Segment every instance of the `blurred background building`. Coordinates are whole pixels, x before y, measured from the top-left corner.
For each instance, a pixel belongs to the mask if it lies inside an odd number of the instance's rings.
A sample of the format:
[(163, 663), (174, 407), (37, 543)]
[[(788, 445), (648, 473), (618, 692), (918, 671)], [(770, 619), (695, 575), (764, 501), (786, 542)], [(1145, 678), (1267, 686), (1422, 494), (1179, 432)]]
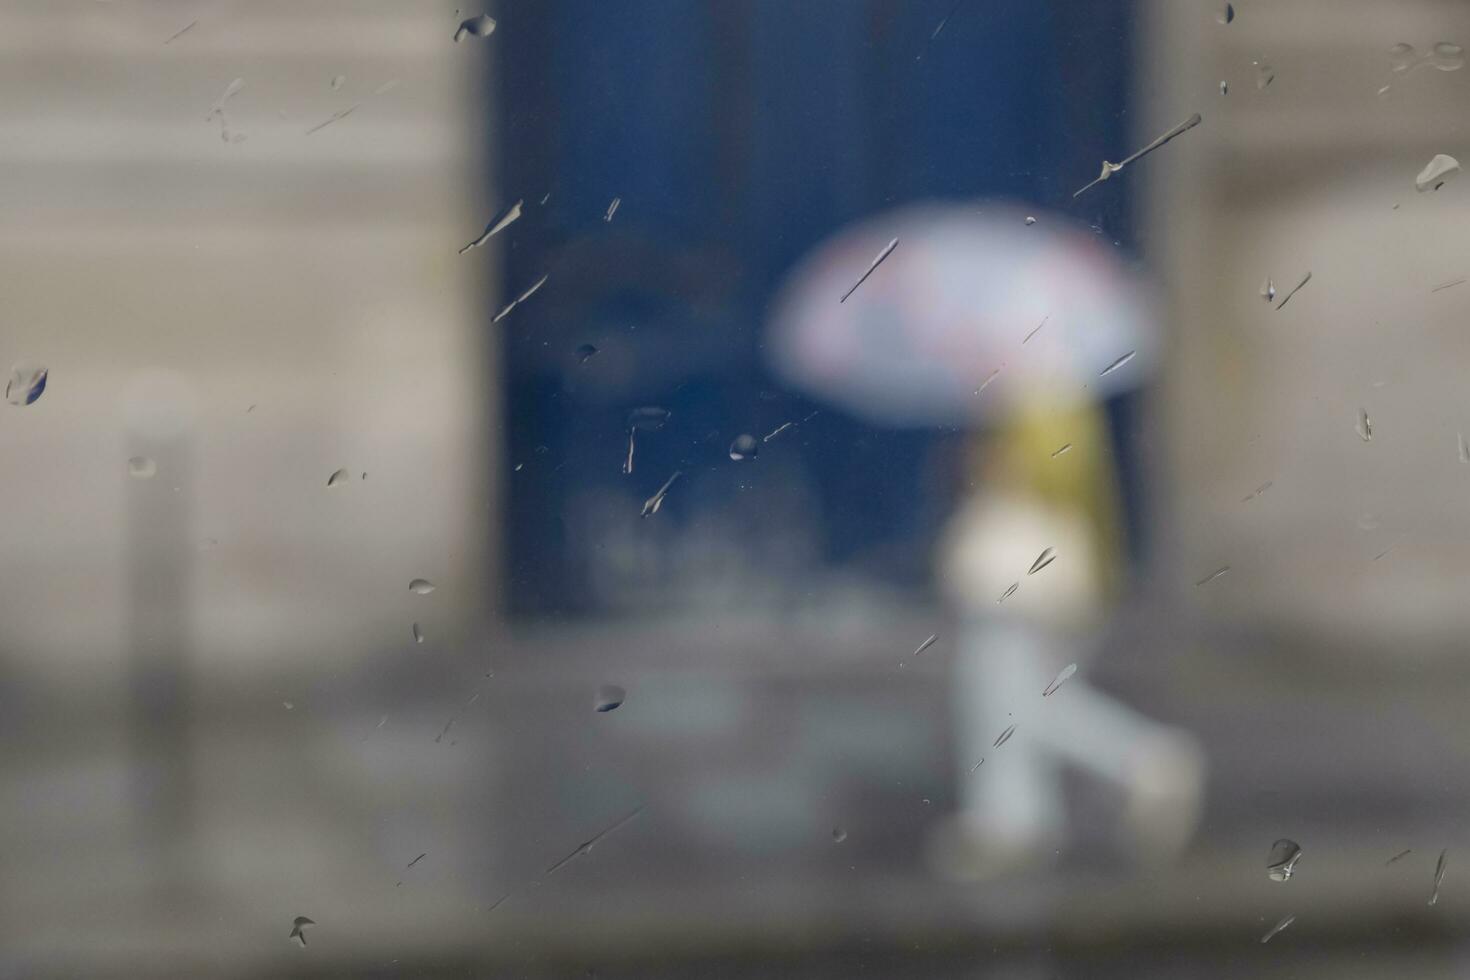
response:
[[(0, 355), (51, 371), (34, 405), (0, 407), (6, 579), (0, 614), (0, 976), (1234, 976), (1455, 976), (1468, 952), (1453, 856), (1464, 841), (1459, 590), (1470, 529), (1460, 502), (1470, 418), (1459, 402), (1463, 184), (1416, 193), (1414, 177), (1434, 153), (1467, 154), (1459, 115), (1470, 76), (1445, 53), (1395, 72), (1392, 46), (1466, 42), (1470, 12), (1455, 3), (885, 0), (490, 4), (494, 33), (453, 39), (469, 9), (449, 3), (25, 1), (0, 10), (7, 76), (0, 155)], [(890, 426), (789, 383), (772, 368), (771, 318), (795, 267), (846, 227), (934, 203), (1068, 224), (1157, 292), (1160, 347), (1149, 386), (1028, 426)], [(1003, 464), (1060, 421), (1085, 433), (1054, 515), (1056, 566), (1026, 579), (1023, 632), (1046, 676), (1075, 661), (1080, 674), (1044, 701), (969, 716), (965, 690), (986, 690), (964, 647), (1001, 618), (940, 570), (969, 539), (956, 516), (995, 500)], [(1187, 784), (1183, 748), (1148, 786), (1084, 775), (1105, 740), (1071, 705), (1124, 705), (1200, 750), (1198, 826), (1179, 840), (1127, 836), (1139, 794)], [(1045, 805), (1066, 817), (1055, 845), (1007, 865), (948, 837), (976, 785), (1043, 746), (1065, 760)], [(1074, 190), (1195, 111), (1202, 124), (1075, 199)], [(1265, 876), (1271, 842), (1286, 836), (1306, 852), (1290, 883)], [(668, 423), (636, 434), (633, 472), (623, 474), (632, 409), (667, 408)], [(493, 215), (520, 201), (519, 219), (464, 253)], [(1055, 514), (1109, 514), (1091, 540)], [(1431, 908), (1435, 858), (1448, 847), (1450, 872)], [(593, 710), (604, 684), (627, 690), (620, 708)], [(1092, 540), (1102, 557), (1087, 574), (1068, 564)], [(732, 439), (757, 437), (759, 457), (731, 460)], [(297, 915), (313, 919), (305, 948), (287, 936)], [(678, 472), (656, 515), (640, 510)], [(850, 302), (881, 289), (882, 266)]]

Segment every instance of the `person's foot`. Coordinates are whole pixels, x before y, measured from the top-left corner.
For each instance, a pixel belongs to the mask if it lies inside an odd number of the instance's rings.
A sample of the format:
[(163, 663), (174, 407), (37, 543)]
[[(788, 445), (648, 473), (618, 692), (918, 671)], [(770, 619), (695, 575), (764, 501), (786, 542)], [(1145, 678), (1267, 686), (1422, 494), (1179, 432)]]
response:
[(1179, 730), (1170, 730), (1140, 747), (1131, 771), (1125, 815), (1125, 831), (1138, 859), (1145, 863), (1165, 862), (1177, 856), (1189, 842), (1197, 826), (1203, 797), (1206, 764), (1204, 754), (1193, 737)]
[(949, 817), (928, 839), (925, 846), (925, 862), (936, 877), (952, 881), (971, 882), (991, 879), (1028, 870), (1040, 862), (1043, 856), (1053, 852), (1057, 844), (1056, 840), (1043, 833), (1004, 831), (988, 828), (972, 817), (962, 813)]

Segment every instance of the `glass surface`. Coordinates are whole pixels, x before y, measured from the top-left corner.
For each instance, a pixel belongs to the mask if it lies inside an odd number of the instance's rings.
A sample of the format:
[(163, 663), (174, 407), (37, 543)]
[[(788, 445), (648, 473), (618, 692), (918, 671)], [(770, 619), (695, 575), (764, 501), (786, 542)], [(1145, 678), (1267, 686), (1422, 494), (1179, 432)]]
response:
[(545, 0), (459, 5), (442, 0), (17, 0), (0, 7), (0, 368), (0, 549), (0, 977), (1223, 978), (1457, 977), (1463, 973), (1466, 637), (1470, 632), (1470, 447), (1465, 54), (1470, 8), (1440, 0)]

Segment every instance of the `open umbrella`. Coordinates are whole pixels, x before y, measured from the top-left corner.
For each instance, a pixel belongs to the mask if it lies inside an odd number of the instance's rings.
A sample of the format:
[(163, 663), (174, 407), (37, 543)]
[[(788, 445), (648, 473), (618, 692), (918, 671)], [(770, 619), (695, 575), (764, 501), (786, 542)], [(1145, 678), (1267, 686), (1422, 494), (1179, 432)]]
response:
[(1010, 204), (914, 205), (878, 215), (829, 239), (799, 264), (775, 300), (766, 346), (774, 370), (791, 385), (876, 423), (889, 426), (979, 425), (1003, 419), (1012, 408), (1042, 400), (1097, 400), (1141, 384), (1157, 361), (1156, 333), (1141, 281), (1124, 266), (1109, 243), (1065, 217), (1021, 210)]

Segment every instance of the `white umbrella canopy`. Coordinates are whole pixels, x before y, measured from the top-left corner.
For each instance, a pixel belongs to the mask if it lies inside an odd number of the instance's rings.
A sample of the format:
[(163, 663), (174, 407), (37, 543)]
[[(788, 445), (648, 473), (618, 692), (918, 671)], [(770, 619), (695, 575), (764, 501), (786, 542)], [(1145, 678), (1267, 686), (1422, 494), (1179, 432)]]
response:
[[(826, 241), (796, 267), (774, 303), (765, 346), (774, 369), (788, 384), (877, 424), (895, 427), (986, 424), (1001, 421), (1015, 408), (1043, 401), (1098, 400), (1142, 384), (1156, 363), (1159, 344), (1143, 284), (1117, 257), (1110, 243), (1066, 217), (984, 202), (959, 205), (918, 204), (881, 214)], [(898, 245), (844, 302), (842, 298), (896, 237)]]

